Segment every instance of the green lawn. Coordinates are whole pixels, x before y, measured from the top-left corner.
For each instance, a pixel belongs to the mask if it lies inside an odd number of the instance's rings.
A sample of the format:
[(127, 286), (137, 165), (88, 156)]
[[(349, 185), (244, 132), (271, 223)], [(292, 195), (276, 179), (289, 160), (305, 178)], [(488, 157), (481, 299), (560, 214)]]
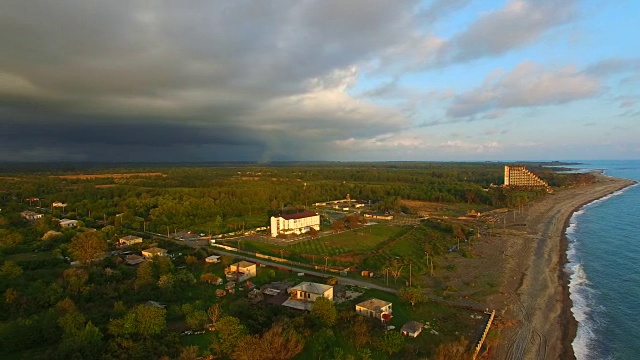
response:
[[(374, 225), (363, 227), (353, 231), (348, 231), (336, 234), (320, 237), (316, 239), (312, 239), (285, 247), (262, 242), (252, 241), (246, 241), (243, 245), (244, 250), (252, 251), (275, 256), (280, 256), (282, 250), (285, 257), (292, 260), (309, 263), (313, 261), (307, 257), (312, 255), (323, 256), (335, 256), (345, 254), (360, 254), (372, 251), (381, 246), (387, 241), (400, 235), (407, 231), (406, 228), (390, 225), (386, 223), (383, 223)], [(303, 255), (307, 255), (306, 259)]]

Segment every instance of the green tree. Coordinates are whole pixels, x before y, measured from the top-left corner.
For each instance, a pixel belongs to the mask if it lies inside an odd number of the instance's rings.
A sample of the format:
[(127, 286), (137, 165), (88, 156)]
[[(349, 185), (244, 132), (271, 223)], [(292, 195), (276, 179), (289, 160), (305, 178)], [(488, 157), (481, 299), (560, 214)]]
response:
[(245, 326), (241, 323), (239, 319), (231, 316), (223, 316), (216, 324), (216, 335), (213, 340), (212, 348), (220, 354), (228, 356), (232, 354), (237, 346), (247, 333)]
[(337, 320), (337, 312), (332, 300), (322, 297), (318, 297), (314, 303), (311, 310), (310, 315), (320, 326), (325, 327), (331, 327), (335, 325)]
[(155, 282), (154, 278), (154, 274), (151, 261), (146, 261), (138, 265), (136, 272), (136, 278), (134, 282), (134, 286), (136, 290), (154, 283)]
[(211, 284), (216, 284), (221, 280), (220, 277), (219, 277), (212, 273), (205, 273), (200, 276), (200, 280), (206, 283)]
[(386, 331), (378, 340), (376, 344), (378, 349), (387, 353), (391, 356), (392, 354), (400, 351), (404, 346), (405, 341), (403, 337), (399, 332), (395, 331)]
[(196, 310), (186, 315), (186, 322), (189, 327), (194, 330), (200, 330), (204, 327), (208, 320), (208, 317), (206, 312), (202, 310)]
[(5, 248), (13, 248), (17, 246), (23, 242), (23, 237), (20, 233), (12, 231), (5, 229), (0, 229), (0, 249)]
[(413, 306), (418, 303), (425, 302), (427, 299), (423, 289), (420, 287), (406, 287), (408, 288), (401, 289), (399, 293), (400, 298), (409, 302)]
[(313, 352), (319, 360), (323, 358), (334, 346), (335, 342), (335, 336), (333, 331), (329, 328), (324, 328), (319, 331), (315, 333), (311, 339), (311, 348)]
[(199, 350), (198, 346), (187, 346), (182, 349), (180, 355), (179, 354), (178, 360), (195, 360), (199, 358), (198, 356)]
[(208, 316), (211, 321), (211, 322), (215, 324), (219, 319), (221, 315), (221, 310), (219, 305), (217, 304), (213, 304), (208, 308), (207, 313)]
[(84, 327), (72, 335), (68, 334), (65, 334), (58, 348), (58, 356), (67, 359), (94, 359), (99, 358), (102, 354), (104, 345), (102, 339), (102, 334), (99, 329), (90, 322), (88, 322)]
[(440, 344), (436, 350), (436, 354), (434, 359), (439, 360), (470, 360), (474, 357), (472, 355), (468, 350), (468, 343), (463, 337), (457, 341), (445, 343)]
[(86, 263), (98, 258), (107, 251), (108, 245), (101, 232), (93, 231), (95, 232), (85, 232), (77, 234), (73, 239), (68, 248), (71, 255), (75, 260)]
[(371, 342), (371, 334), (372, 328), (370, 325), (369, 319), (362, 316), (357, 316), (351, 326), (349, 331), (351, 339), (356, 349), (360, 349), (366, 344)]
[(194, 267), (198, 264), (198, 260), (195, 256), (189, 255), (185, 257), (185, 261), (186, 265), (190, 267)]
[(130, 336), (134, 335), (146, 338), (150, 338), (160, 334), (166, 329), (166, 310), (152, 306), (138, 305), (128, 311), (123, 318), (111, 320), (107, 326), (109, 333), (115, 336)]
[(269, 360), (285, 360), (292, 359), (301, 352), (304, 347), (304, 341), (302, 337), (293, 330), (287, 330), (280, 324), (276, 324), (260, 336), (254, 335), (250, 336), (246, 336), (240, 341), (240, 345), (237, 347), (232, 355), (232, 359), (237, 360), (252, 360), (256, 359)]
[(23, 269), (14, 262), (9, 260), (6, 260), (3, 264), (0, 270), (0, 275), (7, 278), (13, 279), (18, 277), (22, 275), (23, 271)]

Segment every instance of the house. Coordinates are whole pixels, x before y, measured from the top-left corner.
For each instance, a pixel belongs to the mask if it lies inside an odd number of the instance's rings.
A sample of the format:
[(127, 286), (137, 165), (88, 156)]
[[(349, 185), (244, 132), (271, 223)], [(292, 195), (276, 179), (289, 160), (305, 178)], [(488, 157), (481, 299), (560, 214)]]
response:
[(423, 325), (419, 322), (415, 321), (408, 321), (401, 329), (401, 333), (403, 336), (407, 336), (413, 338), (415, 338), (421, 333)]
[(391, 319), (392, 315), (392, 303), (390, 302), (374, 298), (367, 300), (362, 302), (355, 305), (355, 309), (358, 314), (365, 316), (374, 318), (383, 321), (387, 321)]
[(125, 262), (129, 265), (136, 265), (145, 261), (145, 258), (141, 256), (133, 254), (132, 254), (125, 256)]
[(142, 250), (142, 255), (146, 258), (151, 258), (155, 256), (167, 256), (167, 250), (160, 248), (154, 247), (144, 250)]
[(150, 301), (152, 300), (148, 301), (144, 304), (144, 305), (148, 307), (154, 307), (162, 309), (166, 309), (166, 305), (161, 304), (155, 301)]
[(60, 222), (59, 223), (62, 228), (74, 228), (78, 226), (78, 220), (62, 219), (58, 221)]
[(205, 262), (208, 263), (218, 263), (220, 260), (221, 256), (216, 255), (212, 255), (206, 258), (205, 257)]
[(128, 246), (136, 243), (140, 243), (142, 242), (142, 238), (137, 236), (132, 235), (128, 235), (119, 239), (118, 244), (118, 245), (123, 246)]
[(257, 272), (256, 264), (249, 262), (245, 261), (241, 261), (231, 265), (225, 270), (227, 280), (233, 280), (239, 282), (256, 276)]
[(366, 219), (367, 218), (382, 220), (393, 220), (393, 215), (388, 214), (374, 213), (366, 213), (363, 215)]
[(297, 235), (311, 231), (311, 229), (320, 230), (320, 215), (313, 212), (303, 212), (294, 214), (276, 216), (272, 216), (270, 220), (271, 228), (271, 236), (276, 237), (281, 234), (287, 235), (291, 234), (295, 234)]
[(43, 217), (43, 214), (37, 213), (32, 211), (26, 210), (27, 211), (22, 211), (20, 214), (20, 216), (26, 219), (26, 220), (33, 221), (37, 220)]
[(287, 290), (290, 296), (282, 305), (301, 310), (311, 310), (313, 304), (319, 297), (324, 297), (330, 300), (333, 300), (333, 286), (310, 282), (303, 282)]

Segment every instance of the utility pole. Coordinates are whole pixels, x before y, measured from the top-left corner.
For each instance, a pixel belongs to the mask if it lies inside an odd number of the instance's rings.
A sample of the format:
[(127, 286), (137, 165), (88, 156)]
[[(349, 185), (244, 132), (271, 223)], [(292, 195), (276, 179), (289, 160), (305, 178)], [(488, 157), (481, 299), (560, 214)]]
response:
[(409, 283), (409, 287), (413, 286), (412, 285), (412, 264), (410, 261), (410, 272)]
[(329, 257), (325, 256), (325, 267), (324, 271), (326, 274), (328, 263), (328, 258)]
[(388, 286), (388, 275), (389, 269), (387, 268), (385, 269), (386, 277), (386, 286)]

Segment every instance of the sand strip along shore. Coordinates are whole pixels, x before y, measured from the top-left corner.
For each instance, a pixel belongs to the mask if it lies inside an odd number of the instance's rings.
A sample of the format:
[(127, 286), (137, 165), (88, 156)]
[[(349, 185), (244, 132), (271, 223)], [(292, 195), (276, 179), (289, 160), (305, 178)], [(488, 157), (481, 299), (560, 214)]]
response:
[(491, 359), (575, 359), (571, 343), (575, 337), (577, 324), (571, 312), (572, 303), (569, 297), (569, 280), (565, 271), (567, 242), (565, 231), (572, 214), (584, 205), (633, 184), (633, 181), (597, 175), (597, 180), (594, 184), (558, 191), (533, 204), (519, 215), (521, 224), (527, 224), (523, 227), (509, 229), (509, 225), (501, 234), (502, 254), (497, 256), (503, 261), (502, 283), (499, 294), (487, 298), (488, 305), (495, 309), (504, 322), (512, 324), (503, 328), (499, 345), (490, 354)]

